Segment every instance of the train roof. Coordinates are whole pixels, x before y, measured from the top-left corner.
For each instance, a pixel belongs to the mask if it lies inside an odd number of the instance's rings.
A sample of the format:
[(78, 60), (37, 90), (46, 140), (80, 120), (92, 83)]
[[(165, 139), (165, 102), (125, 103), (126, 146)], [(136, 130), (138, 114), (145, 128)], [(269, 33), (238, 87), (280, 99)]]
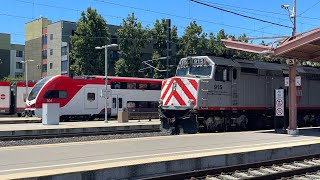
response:
[[(236, 67), (247, 68), (251, 68), (263, 70), (279, 71), (283, 71), (285, 73), (289, 72), (288, 71), (288, 65), (268, 62), (258, 60), (254, 61), (253, 60), (235, 59), (229, 59), (221, 57), (209, 56), (207, 56), (213, 63), (219, 65)], [(320, 69), (318, 68), (302, 66), (297, 66), (297, 71), (298, 73), (307, 74), (320, 74)]]

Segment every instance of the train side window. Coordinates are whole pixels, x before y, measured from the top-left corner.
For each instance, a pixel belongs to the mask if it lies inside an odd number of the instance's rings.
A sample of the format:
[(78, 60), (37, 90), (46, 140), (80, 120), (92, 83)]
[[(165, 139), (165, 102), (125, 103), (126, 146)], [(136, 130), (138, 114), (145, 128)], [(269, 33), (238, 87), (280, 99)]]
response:
[(95, 93), (87, 93), (87, 100), (90, 101), (94, 101), (95, 99)]
[(237, 79), (237, 69), (233, 69), (233, 79)]
[(63, 90), (49, 90), (45, 93), (44, 98), (47, 99), (55, 99), (59, 98), (62, 99), (66, 99), (67, 97), (67, 92)]
[(111, 85), (111, 89), (120, 89), (121, 88), (121, 84), (117, 82), (112, 82)]
[(116, 98), (113, 98), (112, 107), (113, 108), (115, 109), (116, 107)]
[(137, 87), (136, 83), (127, 83), (127, 89), (136, 89), (136, 85)]
[(122, 98), (119, 98), (119, 108), (122, 108)]
[(149, 89), (152, 90), (161, 90), (161, 84), (150, 84)]
[(138, 85), (138, 89), (140, 89), (144, 90), (148, 89), (148, 84), (139, 83)]

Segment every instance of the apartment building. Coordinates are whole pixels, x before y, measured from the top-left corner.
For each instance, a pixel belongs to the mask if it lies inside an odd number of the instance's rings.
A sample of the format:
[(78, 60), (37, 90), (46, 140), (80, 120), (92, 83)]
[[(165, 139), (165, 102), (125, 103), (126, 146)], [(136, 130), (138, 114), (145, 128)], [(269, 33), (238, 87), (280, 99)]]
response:
[(75, 22), (63, 21), (59, 21), (48, 25), (48, 29), (47, 34), (48, 32), (47, 43), (47, 58), (48, 62), (47, 73), (48, 76), (58, 75), (62, 74), (63, 75), (70, 75), (70, 63), (69, 59), (70, 41), (70, 37), (72, 33), (72, 31), (76, 30), (76, 24)]
[(28, 79), (33, 80), (38, 80), (42, 78), (43, 77), (47, 76), (47, 60), (45, 55), (47, 51), (47, 26), (52, 22), (46, 18), (40, 18), (35, 20), (34, 20), (25, 24), (25, 59), (28, 60), (33, 60), (32, 62), (28, 62)]
[(19, 77), (23, 76), (24, 68), (22, 61), (24, 61), (24, 45), (16, 44), (11, 44), (11, 36), (10, 34), (0, 33), (0, 79), (7, 76), (12, 77)]
[[(33, 81), (46, 76), (62, 75), (66, 75), (71, 76), (73, 72), (70, 72), (70, 62), (69, 55), (72, 48), (70, 44), (71, 39), (72, 31), (76, 30), (76, 23), (68, 21), (60, 21), (51, 23), (51, 21), (45, 18), (40, 18), (40, 19), (27, 23), (26, 34), (31, 32), (29, 31), (33, 29), (37, 31), (32, 37), (28, 39), (28, 47), (26, 38), (26, 58), (32, 58), (36, 60), (33, 64), (33, 68), (39, 67), (41, 64), (41, 68), (29, 73), (28, 71), (29, 76), (34, 77)], [(120, 57), (117, 50), (110, 49), (108, 52), (108, 75), (115, 75), (115, 63)], [(120, 26), (112, 25), (108, 24), (109, 32), (111, 36), (111, 44), (118, 44), (118, 38), (116, 34)], [(141, 50), (142, 60), (148, 60), (152, 58), (153, 47), (151, 43)], [(174, 45), (171, 52), (176, 52), (176, 46)], [(41, 35), (38, 31), (41, 27), (42, 29)], [(42, 55), (40, 59), (39, 54), (40, 50)], [(28, 68), (29, 71), (29, 65)]]

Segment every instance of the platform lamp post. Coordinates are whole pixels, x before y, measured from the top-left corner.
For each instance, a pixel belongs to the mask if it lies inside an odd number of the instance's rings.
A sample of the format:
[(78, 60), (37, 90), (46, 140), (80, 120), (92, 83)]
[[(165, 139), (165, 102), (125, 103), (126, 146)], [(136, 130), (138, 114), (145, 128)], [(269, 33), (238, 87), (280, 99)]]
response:
[[(100, 49), (105, 49), (105, 79), (106, 89), (105, 89), (106, 91), (105, 96), (107, 96), (108, 88), (107, 70), (108, 68), (108, 48), (117, 47), (118, 47), (118, 44), (109, 44), (111, 45), (106, 45), (99, 47), (95, 47), (95, 49), (102, 50)], [(107, 114), (107, 104), (108, 104), (107, 102), (108, 98), (105, 98), (105, 118), (104, 122), (107, 123), (108, 123)]]
[(28, 75), (27, 70), (28, 69), (27, 66), (28, 62), (32, 62), (35, 60), (25, 60), (20, 62), (25, 64), (25, 75), (26, 89), (26, 97), (27, 99), (28, 91), (28, 78), (27, 73)]

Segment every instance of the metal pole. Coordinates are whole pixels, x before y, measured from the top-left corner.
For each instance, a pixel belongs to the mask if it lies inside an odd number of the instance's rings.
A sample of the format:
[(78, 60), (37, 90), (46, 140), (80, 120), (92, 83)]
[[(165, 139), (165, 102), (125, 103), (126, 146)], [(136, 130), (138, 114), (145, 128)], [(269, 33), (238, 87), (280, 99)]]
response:
[[(289, 127), (288, 134), (295, 135), (299, 134), (298, 133), (297, 126), (297, 112), (296, 93), (296, 86), (295, 82), (296, 76), (296, 59), (293, 59), (293, 63), (289, 65)], [(294, 7), (293, 11), (294, 15), (294, 25), (292, 35), (293, 39), (296, 33), (296, 0), (294, 0)]]
[(107, 95), (108, 87), (108, 79), (107, 75), (108, 65), (107, 60), (108, 62), (108, 54), (107, 45), (105, 45), (105, 79), (106, 77), (105, 81), (106, 87), (105, 106), (105, 118), (104, 122), (107, 123), (108, 123), (107, 115), (108, 109), (107, 111), (108, 106), (108, 102), (107, 102), (109, 97), (107, 97), (108, 93)]
[(27, 65), (28, 61), (26, 59), (25, 61), (25, 73), (26, 73), (25, 77), (26, 87), (26, 91), (25, 100), (27, 100), (28, 90), (28, 83), (27, 70)]
[(293, 8), (294, 18), (293, 16), (294, 20), (294, 25), (292, 34), (293, 38), (296, 34), (296, 16), (297, 18), (296, 13), (296, 0), (294, 0), (294, 10)]
[(166, 67), (167, 65), (166, 72), (166, 78), (169, 78), (169, 61), (170, 53), (169, 55), (170, 47), (170, 29), (171, 23), (170, 21), (172, 20), (168, 19), (167, 20), (167, 54)]

